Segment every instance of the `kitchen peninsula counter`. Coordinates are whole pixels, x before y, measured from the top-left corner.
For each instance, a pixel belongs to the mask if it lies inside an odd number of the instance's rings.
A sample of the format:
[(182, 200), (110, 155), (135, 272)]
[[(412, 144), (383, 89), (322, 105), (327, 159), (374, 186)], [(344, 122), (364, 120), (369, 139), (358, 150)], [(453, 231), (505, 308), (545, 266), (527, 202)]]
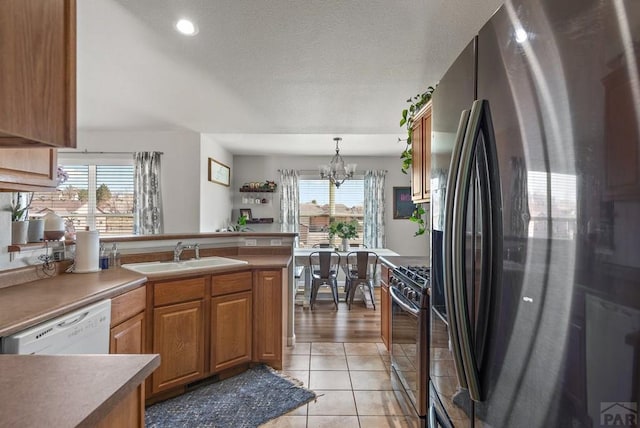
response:
[[(180, 272), (145, 276), (123, 268), (116, 268), (93, 273), (85, 273), (81, 274), (65, 273), (56, 276), (7, 287), (0, 289), (0, 337), (12, 334), (103, 299), (111, 298), (141, 286), (149, 279), (172, 279), (185, 274)], [(250, 269), (275, 268), (284, 268), (290, 263), (291, 257), (286, 255), (248, 255), (229, 257), (247, 261), (248, 264), (198, 269), (188, 273), (192, 276), (197, 275), (219, 273)]]
[[(160, 364), (160, 356), (155, 355), (73, 355), (57, 356), (35, 355), (0, 355), (0, 427), (54, 427), (59, 428), (108, 426), (123, 417), (124, 409), (134, 410), (142, 415), (142, 404), (136, 408), (135, 396), (145, 379)], [(133, 404), (129, 400), (134, 399)]]

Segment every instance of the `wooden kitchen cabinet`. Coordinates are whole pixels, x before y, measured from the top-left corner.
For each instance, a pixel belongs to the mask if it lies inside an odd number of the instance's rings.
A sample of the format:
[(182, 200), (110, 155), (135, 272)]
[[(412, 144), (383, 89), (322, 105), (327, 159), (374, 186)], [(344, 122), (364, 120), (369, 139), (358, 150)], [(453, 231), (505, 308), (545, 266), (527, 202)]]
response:
[(0, 9), (0, 147), (29, 147), (40, 146), (76, 148), (76, 0), (4, 0)]
[(161, 362), (159, 368), (152, 374), (151, 391), (155, 393), (173, 388), (201, 378), (205, 376), (205, 306), (204, 302), (206, 277), (153, 283), (153, 332), (152, 351), (161, 355)]
[(264, 270), (254, 272), (253, 297), (253, 325), (254, 329), (253, 340), (253, 361), (267, 363), (277, 369), (282, 369), (282, 274), (280, 270)]
[(417, 113), (414, 119), (412, 130), (412, 140), (411, 144), (412, 148), (412, 201), (420, 203), (430, 201), (430, 180), (431, 148), (431, 102), (429, 102)]
[(39, 149), (0, 149), (0, 191), (31, 191), (54, 190), (57, 185), (57, 149), (50, 149), (43, 148)]
[[(602, 80), (605, 91), (604, 110), (605, 124), (604, 135), (606, 186), (605, 197), (610, 200), (637, 200), (640, 196), (640, 132), (636, 126), (637, 100), (634, 100), (633, 79), (629, 77), (628, 67), (625, 60), (621, 57), (619, 66)], [(635, 49), (635, 55), (640, 55), (640, 46)], [(640, 73), (639, 65), (635, 72)]]
[(251, 271), (212, 276), (211, 323), (211, 369), (213, 373), (245, 363), (251, 362), (252, 356), (253, 331), (252, 292), (253, 284)]
[(112, 299), (111, 312), (110, 354), (140, 354), (145, 353), (145, 329), (146, 288), (144, 286), (123, 294)]
[(389, 291), (389, 279), (390, 269), (386, 265), (382, 264), (381, 269), (381, 289), (380, 287), (381, 295), (381, 334), (382, 340), (389, 351), (391, 346), (390, 339), (391, 301)]

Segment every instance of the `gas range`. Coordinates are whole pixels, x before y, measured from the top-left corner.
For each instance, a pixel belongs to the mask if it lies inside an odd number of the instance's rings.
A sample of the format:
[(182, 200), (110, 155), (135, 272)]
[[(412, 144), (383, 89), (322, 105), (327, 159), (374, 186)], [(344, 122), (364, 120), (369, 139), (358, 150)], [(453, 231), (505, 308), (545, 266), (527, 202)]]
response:
[(417, 306), (423, 309), (428, 309), (428, 299), (424, 298), (427, 296), (430, 283), (430, 268), (423, 266), (400, 266), (393, 270), (390, 277), (390, 285), (398, 289), (402, 294), (405, 297)]

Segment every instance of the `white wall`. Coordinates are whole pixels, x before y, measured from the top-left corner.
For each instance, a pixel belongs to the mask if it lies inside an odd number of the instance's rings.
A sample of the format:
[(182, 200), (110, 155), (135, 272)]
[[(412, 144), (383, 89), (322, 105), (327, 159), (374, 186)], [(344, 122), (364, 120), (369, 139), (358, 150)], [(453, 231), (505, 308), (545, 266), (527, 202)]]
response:
[[(258, 225), (251, 225), (256, 231), (267, 230), (279, 230), (279, 192), (275, 194), (271, 203), (264, 205), (242, 205), (242, 193), (238, 192), (239, 187), (246, 182), (271, 180), (279, 182), (279, 174), (278, 169), (287, 169), (310, 170), (311, 174), (316, 174), (318, 165), (328, 163), (332, 154), (328, 152), (327, 156), (244, 156), (238, 155), (234, 156), (234, 167), (232, 171), (233, 181), (233, 215), (234, 221), (238, 216), (240, 208), (251, 208), (253, 217), (274, 217), (274, 224), (270, 226)], [(344, 157), (346, 163), (357, 163), (357, 171), (364, 171), (370, 169), (387, 169), (385, 196), (385, 218), (386, 246), (402, 255), (413, 256), (428, 256), (429, 247), (427, 235), (413, 237), (418, 226), (408, 220), (394, 220), (392, 209), (393, 200), (392, 191), (393, 187), (410, 186), (410, 177), (401, 172), (399, 157)]]
[(164, 233), (197, 232), (200, 227), (200, 188), (201, 174), (199, 166), (201, 162), (200, 155), (200, 133), (185, 131), (150, 132), (142, 131), (134, 132), (114, 131), (79, 131), (78, 136), (77, 150), (113, 152), (154, 151), (163, 152), (162, 161), (162, 191), (164, 218)]
[(201, 166), (200, 173), (200, 217), (199, 232), (212, 232), (227, 227), (231, 220), (232, 200), (232, 189), (237, 187), (233, 180), (233, 175), (229, 188), (220, 184), (208, 181), (208, 159), (212, 158), (230, 167), (233, 174), (234, 169), (233, 157), (230, 153), (216, 142), (216, 137), (212, 135), (202, 134), (200, 148), (200, 162)]

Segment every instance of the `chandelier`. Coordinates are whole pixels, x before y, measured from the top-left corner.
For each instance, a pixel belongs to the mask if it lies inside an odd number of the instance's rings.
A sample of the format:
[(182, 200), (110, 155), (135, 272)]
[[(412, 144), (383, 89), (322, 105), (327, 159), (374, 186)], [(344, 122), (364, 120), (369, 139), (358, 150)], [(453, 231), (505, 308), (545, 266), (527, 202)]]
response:
[(322, 165), (319, 167), (320, 171), (320, 177), (323, 179), (328, 179), (338, 188), (346, 180), (353, 177), (356, 168), (356, 164), (349, 164), (345, 165), (344, 161), (339, 153), (339, 142), (343, 139), (339, 137), (332, 138), (336, 143), (335, 154), (328, 165)]

